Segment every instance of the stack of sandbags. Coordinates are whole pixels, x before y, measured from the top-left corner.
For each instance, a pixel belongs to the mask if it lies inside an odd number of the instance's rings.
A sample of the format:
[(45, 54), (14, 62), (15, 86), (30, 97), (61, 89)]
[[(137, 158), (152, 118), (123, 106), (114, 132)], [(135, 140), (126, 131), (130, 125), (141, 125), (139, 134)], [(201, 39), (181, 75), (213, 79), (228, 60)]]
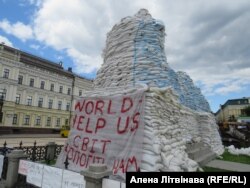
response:
[(141, 169), (149, 171), (195, 171), (198, 166), (196, 162), (189, 159), (185, 150), (186, 148), (186, 142), (184, 138), (185, 136), (187, 125), (186, 127), (179, 122), (181, 114), (182, 106), (178, 102), (178, 97), (171, 88), (161, 88), (151, 87), (146, 94), (145, 115), (144, 120), (145, 118), (144, 144), (143, 142), (143, 158), (147, 159), (155, 157), (153, 162), (145, 162), (143, 159)]
[(197, 113), (199, 118), (198, 118), (201, 136), (202, 138), (202, 142), (210, 146), (213, 152), (217, 154), (217, 155), (221, 155), (224, 151), (224, 147), (223, 147), (220, 135), (218, 129), (218, 125), (217, 125), (213, 114), (209, 113), (201, 112), (195, 112)]
[(94, 84), (96, 88), (101, 87), (110, 87), (132, 85), (136, 83), (144, 83), (150, 86), (159, 87), (166, 87), (171, 86), (179, 96), (179, 101), (184, 105), (192, 109), (200, 111), (210, 111), (209, 105), (198, 88), (194, 86), (193, 81), (184, 73), (180, 72), (176, 73), (167, 63), (164, 46), (165, 38), (165, 29), (164, 24), (160, 21), (152, 18), (146, 9), (142, 9), (133, 17), (127, 17), (121, 20), (120, 23), (116, 24), (107, 35), (106, 45), (103, 54), (104, 63), (97, 73), (97, 75)]
[(184, 139), (186, 143), (194, 143), (201, 142), (201, 137), (198, 120), (196, 115), (195, 111), (192, 110), (184, 106), (182, 106), (179, 122), (183, 129), (183, 139)]
[(204, 142), (209, 145), (213, 149), (215, 153), (220, 154), (223, 149), (215, 122), (215, 118), (209, 113), (210, 109), (208, 103), (202, 94), (199, 88), (195, 87), (191, 78), (186, 74), (182, 72), (177, 73), (167, 65), (164, 47), (165, 37), (165, 30), (164, 25), (160, 21), (153, 19), (146, 9), (142, 9), (133, 17), (128, 17), (121, 20), (120, 23), (116, 24), (107, 35), (106, 45), (103, 53), (104, 63), (97, 73), (94, 83), (95, 90), (89, 96), (97, 96), (108, 92), (110, 96), (117, 94), (117, 89), (123, 91), (124, 86), (133, 90), (133, 86), (140, 83), (147, 84), (150, 88), (146, 93), (144, 126), (144, 138), (142, 150), (143, 154), (142, 158), (141, 169), (145, 171), (195, 171), (199, 165), (196, 162), (188, 158), (185, 145), (191, 142)]
[(246, 148), (241, 148), (239, 149), (234, 147), (234, 145), (231, 145), (225, 148), (229, 151), (228, 152), (234, 155), (245, 155), (250, 156), (250, 147)]
[(200, 89), (194, 85), (193, 80), (184, 72), (178, 71), (180, 72), (177, 72), (178, 77), (178, 81), (180, 85), (181, 89), (182, 97), (183, 95), (184, 99), (182, 102), (184, 105), (194, 110), (210, 112), (210, 108), (208, 103), (204, 97), (201, 93)]

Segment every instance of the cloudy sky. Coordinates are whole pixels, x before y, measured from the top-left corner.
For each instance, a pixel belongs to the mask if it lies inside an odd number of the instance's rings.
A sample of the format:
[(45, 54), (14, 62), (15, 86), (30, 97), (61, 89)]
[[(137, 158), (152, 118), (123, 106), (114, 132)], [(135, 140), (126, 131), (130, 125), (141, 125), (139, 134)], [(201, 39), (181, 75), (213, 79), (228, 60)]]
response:
[(200, 87), (210, 104), (212, 111), (217, 111), (220, 104), (224, 104), (229, 99), (245, 97), (250, 97), (250, 0), (209, 0), (211, 1), (200, 0), (89, 0), (0, 0), (0, 42), (55, 62), (62, 61), (64, 68), (73, 67), (73, 71), (88, 78), (94, 78), (96, 71), (102, 64), (102, 59), (101, 55), (106, 39), (106, 34), (112, 27), (116, 23), (126, 16), (133, 16), (139, 9), (144, 8), (148, 9), (152, 16), (163, 21), (166, 27), (166, 31), (167, 35), (165, 43), (168, 62), (176, 71), (180, 70), (188, 73), (194, 81), (196, 85)]

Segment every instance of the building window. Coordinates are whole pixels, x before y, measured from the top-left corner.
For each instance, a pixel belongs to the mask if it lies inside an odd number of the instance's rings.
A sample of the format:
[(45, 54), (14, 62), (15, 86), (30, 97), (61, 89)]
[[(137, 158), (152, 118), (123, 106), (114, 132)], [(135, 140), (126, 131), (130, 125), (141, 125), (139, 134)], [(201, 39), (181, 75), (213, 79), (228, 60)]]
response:
[(32, 78), (30, 78), (30, 86), (33, 87), (34, 87), (34, 79)]
[(44, 89), (45, 85), (45, 81), (41, 81), (41, 83), (40, 88), (43, 89)]
[(65, 125), (68, 125), (69, 123), (69, 119), (65, 119)]
[(32, 105), (32, 96), (28, 96), (27, 99), (27, 105), (30, 106)]
[(70, 109), (70, 105), (69, 101), (66, 105), (66, 110), (69, 111)]
[(62, 106), (62, 101), (58, 101), (58, 110), (61, 110)]
[(18, 104), (20, 104), (20, 99), (21, 95), (20, 94), (16, 94), (16, 99), (15, 103)]
[(22, 84), (23, 82), (23, 77), (24, 76), (20, 75), (18, 77), (18, 84)]
[(30, 115), (25, 115), (24, 120), (24, 125), (29, 125), (30, 121)]
[(54, 84), (51, 84), (50, 87), (50, 91), (54, 91)]
[(82, 96), (82, 90), (79, 90), (79, 96)]
[(71, 88), (68, 88), (67, 94), (70, 95), (71, 93)]
[(52, 109), (53, 104), (53, 100), (51, 99), (49, 99), (48, 108), (51, 109)]
[(41, 116), (37, 116), (36, 119), (35, 125), (41, 125)]
[(10, 73), (9, 69), (4, 69), (3, 79), (4, 78), (9, 78), (9, 71)]
[(43, 105), (43, 98), (40, 97), (38, 101), (38, 107), (42, 107)]
[(14, 114), (13, 116), (13, 120), (12, 124), (15, 125), (17, 124), (17, 114)]
[(56, 125), (57, 127), (60, 126), (60, 118), (57, 118)]
[(51, 117), (47, 117), (47, 124), (45, 125), (50, 126), (51, 126)]
[(59, 93), (62, 93), (63, 91), (63, 86), (60, 86), (59, 91)]
[(0, 89), (0, 100), (5, 100), (6, 95), (7, 91), (6, 89)]

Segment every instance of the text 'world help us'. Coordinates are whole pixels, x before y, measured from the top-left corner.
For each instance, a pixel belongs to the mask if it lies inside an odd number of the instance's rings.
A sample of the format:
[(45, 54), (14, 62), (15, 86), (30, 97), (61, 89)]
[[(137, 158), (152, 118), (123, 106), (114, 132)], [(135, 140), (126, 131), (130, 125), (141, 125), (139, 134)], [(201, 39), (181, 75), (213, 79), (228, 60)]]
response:
[[(139, 124), (140, 117), (141, 113), (135, 109), (139, 109), (142, 102), (141, 98), (136, 104), (131, 97), (123, 97), (119, 104), (114, 105), (112, 99), (106, 100), (99, 99), (95, 100), (86, 100), (78, 101), (75, 107), (75, 116), (74, 116), (72, 128), (87, 133), (92, 134), (96, 134), (99, 130), (104, 129), (107, 125), (107, 120), (101, 115), (107, 114), (113, 117), (116, 122), (114, 125), (118, 129), (116, 129), (118, 134), (123, 134), (129, 131), (134, 132), (138, 128)], [(94, 116), (96, 118), (90, 118)], [(131, 115), (124, 115), (129, 114)]]

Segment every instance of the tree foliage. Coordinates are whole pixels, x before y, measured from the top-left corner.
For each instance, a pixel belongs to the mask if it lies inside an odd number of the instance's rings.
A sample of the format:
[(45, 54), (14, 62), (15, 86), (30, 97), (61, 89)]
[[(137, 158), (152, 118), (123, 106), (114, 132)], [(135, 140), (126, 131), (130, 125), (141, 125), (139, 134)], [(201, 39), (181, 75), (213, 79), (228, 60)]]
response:
[(244, 111), (247, 116), (250, 116), (250, 106), (248, 106), (244, 108)]

